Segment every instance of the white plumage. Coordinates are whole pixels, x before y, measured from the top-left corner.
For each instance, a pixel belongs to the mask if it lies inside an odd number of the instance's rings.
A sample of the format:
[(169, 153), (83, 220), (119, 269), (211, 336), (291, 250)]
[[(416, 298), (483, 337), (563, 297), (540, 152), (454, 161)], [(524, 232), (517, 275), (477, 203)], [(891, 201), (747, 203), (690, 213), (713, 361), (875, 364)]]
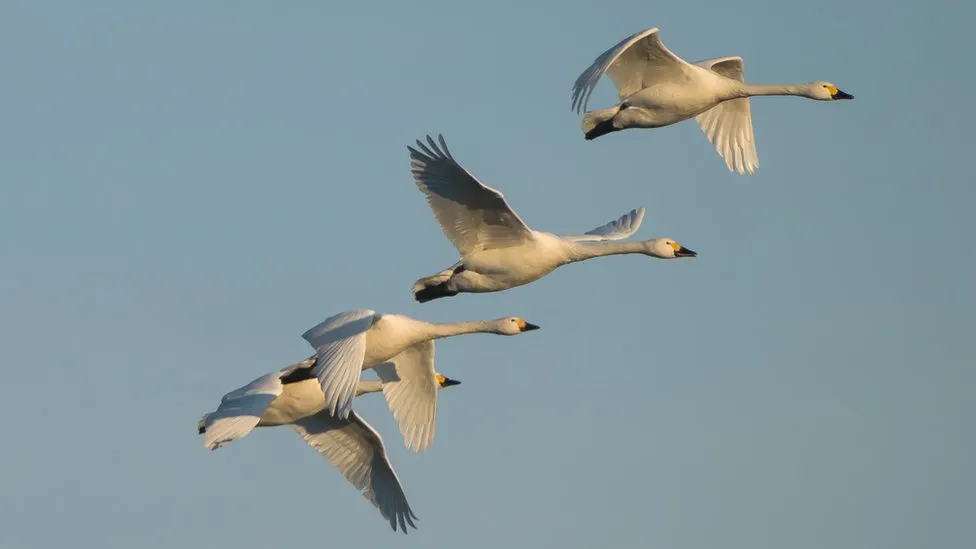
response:
[[(213, 450), (245, 436), (256, 427), (288, 425), (329, 462), (378, 509), (394, 530), (398, 527), (405, 532), (408, 525), (415, 528), (416, 516), (409, 506), (400, 481), (391, 464), (382, 438), (362, 417), (351, 409), (345, 419), (336, 418), (326, 410), (324, 396), (312, 371), (316, 360), (311, 359), (260, 377), (241, 388), (227, 393), (216, 411), (203, 416), (198, 426), (206, 447)], [(380, 380), (360, 380), (355, 391), (357, 395), (398, 387), (399, 381), (392, 378), (388, 384)], [(437, 389), (460, 383), (435, 373), (433, 387), (435, 407)], [(410, 411), (416, 404), (410, 402), (410, 391), (402, 391), (398, 398), (397, 406)]]
[(517, 317), (507, 317), (495, 320), (447, 323), (430, 323), (395, 314), (378, 314), (367, 308), (336, 313), (302, 335), (316, 349), (316, 362), (313, 370), (321, 385), (326, 410), (343, 419), (351, 410), (356, 384), (363, 370), (375, 369), (388, 384), (384, 394), (409, 448), (419, 452), (424, 450), (433, 442), (437, 391), (431, 390), (435, 382), (433, 340), (462, 334), (483, 333), (514, 335), (539, 328)]
[(464, 292), (492, 292), (505, 290), (535, 281), (562, 265), (601, 256), (636, 253), (658, 258), (693, 257), (697, 254), (667, 237), (636, 242), (613, 242), (625, 239), (636, 233), (646, 213), (643, 207), (633, 210), (617, 219), (578, 236), (559, 236), (529, 228), (507, 202), (501, 192), (483, 184), (456, 161), (448, 149), (443, 136), (439, 136), (437, 143), (428, 135), (427, 144), (417, 141), (417, 148), (409, 147), (412, 174), (417, 187), (426, 195), (428, 203), (443, 232), (459, 252), (461, 260), (443, 271), (417, 281), (413, 288), (416, 300), (423, 302)]
[(618, 89), (619, 104), (611, 108), (588, 112), (583, 119), (583, 131), (586, 139), (594, 139), (611, 132), (632, 128), (656, 128), (666, 126), (694, 117), (729, 169), (740, 174), (753, 173), (759, 167), (751, 118), (749, 97), (763, 95), (790, 95), (825, 101), (854, 98), (829, 82), (817, 81), (805, 84), (783, 85), (752, 85), (744, 82), (743, 60), (739, 57), (723, 57), (689, 64), (662, 45), (657, 28), (650, 28), (626, 38), (599, 56), (578, 78), (573, 86), (572, 107), (577, 112), (583, 112), (601, 76), (606, 73)]

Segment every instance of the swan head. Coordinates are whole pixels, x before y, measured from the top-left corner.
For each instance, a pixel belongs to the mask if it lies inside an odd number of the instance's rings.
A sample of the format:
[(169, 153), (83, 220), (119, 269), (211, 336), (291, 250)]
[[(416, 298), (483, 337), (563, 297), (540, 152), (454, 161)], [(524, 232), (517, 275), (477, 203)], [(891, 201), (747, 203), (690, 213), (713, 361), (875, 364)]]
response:
[(523, 319), (519, 317), (506, 317), (494, 321), (493, 332), (502, 335), (517, 335), (525, 332), (539, 329), (539, 326), (527, 322)]
[(855, 97), (839, 89), (830, 82), (822, 81), (817, 81), (809, 83), (806, 96), (812, 99), (824, 101), (843, 100), (853, 99)]
[(452, 386), (461, 384), (461, 382), (453, 379), (448, 378), (440, 373), (436, 373), (435, 378), (439, 388), (444, 388)]
[(697, 253), (683, 246), (672, 239), (668, 238), (661, 238), (648, 241), (648, 254), (655, 257), (668, 259), (673, 258), (696, 257)]

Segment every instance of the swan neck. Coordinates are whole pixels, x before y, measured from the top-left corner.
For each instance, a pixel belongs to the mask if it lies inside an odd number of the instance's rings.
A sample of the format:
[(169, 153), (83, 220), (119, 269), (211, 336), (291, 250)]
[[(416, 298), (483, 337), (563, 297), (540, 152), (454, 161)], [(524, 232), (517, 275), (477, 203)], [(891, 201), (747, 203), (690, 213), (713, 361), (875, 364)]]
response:
[(368, 393), (373, 393), (382, 391), (382, 381), (377, 379), (366, 379), (360, 381), (355, 395), (358, 396)]
[(490, 323), (486, 321), (469, 321), (463, 322), (431, 324), (429, 332), (430, 339), (436, 339), (466, 334), (479, 333), (488, 333), (492, 331)]
[(574, 242), (570, 248), (570, 262), (576, 262), (602, 256), (626, 254), (649, 254), (647, 242), (643, 241), (631, 241), (627, 242), (576, 243)]
[(803, 95), (800, 85), (790, 85), (770, 84), (766, 85), (760, 84), (742, 84), (740, 88), (743, 97), (756, 96), (770, 96)]

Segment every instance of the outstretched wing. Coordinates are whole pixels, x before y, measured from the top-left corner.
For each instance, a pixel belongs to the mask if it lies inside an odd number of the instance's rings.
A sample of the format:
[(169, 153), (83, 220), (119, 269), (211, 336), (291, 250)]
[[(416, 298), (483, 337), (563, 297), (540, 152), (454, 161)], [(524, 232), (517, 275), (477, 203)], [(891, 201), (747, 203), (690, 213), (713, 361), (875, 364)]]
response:
[(633, 210), (611, 222), (591, 230), (582, 235), (562, 237), (567, 240), (581, 242), (590, 241), (598, 241), (619, 240), (627, 238), (631, 236), (637, 232), (643, 220), (646, 213), (645, 207), (641, 206), (640, 208)]
[[(758, 155), (756, 150), (749, 98), (739, 98), (720, 103), (695, 118), (706, 136), (726, 163), (728, 169), (742, 175), (746, 173), (753, 174), (758, 167)], [(741, 57), (724, 57), (697, 62), (696, 65), (728, 78), (744, 82), (744, 69)]]
[(336, 467), (346, 479), (374, 504), (396, 532), (397, 526), (406, 534), (408, 525), (416, 529), (414, 522), (417, 518), (410, 508), (399, 480), (388, 458), (384, 444), (379, 434), (364, 420), (355, 411), (351, 411), (347, 419), (338, 419), (324, 410), (316, 414), (299, 420), (291, 426), (308, 444)]
[(531, 231), (509, 205), (500, 191), (486, 186), (461, 166), (450, 153), (443, 136), (438, 135), (439, 146), (427, 135), (427, 144), (417, 141), (417, 149), (410, 147), (411, 169), (416, 185), (425, 193), (428, 203), (444, 233), (463, 257), (475, 251), (516, 246), (533, 237)]
[(280, 380), (281, 372), (273, 372), (260, 377), (246, 385), (225, 395), (216, 411), (206, 415), (201, 422), (204, 436), (204, 446), (211, 450), (215, 450), (225, 444), (245, 436), (257, 425), (270, 403), (281, 394), (283, 386)]
[(416, 452), (423, 452), (431, 445), (435, 434), (436, 415), (438, 391), (434, 368), (434, 356), (435, 346), (432, 340), (428, 340), (417, 344), (403, 351), (388, 362), (375, 368), (377, 374), (383, 382), (383, 393), (398, 425), (406, 446)]
[(352, 408), (352, 402), (361, 375), (366, 346), (366, 333), (376, 316), (374, 311), (367, 309), (349, 310), (333, 316), (305, 332), (302, 336), (316, 351), (316, 363), (314, 370), (325, 396), (326, 409), (332, 414), (343, 419), (347, 417)]
[(572, 107), (577, 113), (583, 112), (592, 93), (601, 76), (605, 73), (611, 78), (618, 90), (618, 95), (621, 100), (648, 86), (657, 80), (670, 80), (683, 78), (691, 68), (689, 64), (666, 48), (661, 41), (658, 28), (650, 28), (628, 37), (603, 53), (577, 79), (573, 86)]

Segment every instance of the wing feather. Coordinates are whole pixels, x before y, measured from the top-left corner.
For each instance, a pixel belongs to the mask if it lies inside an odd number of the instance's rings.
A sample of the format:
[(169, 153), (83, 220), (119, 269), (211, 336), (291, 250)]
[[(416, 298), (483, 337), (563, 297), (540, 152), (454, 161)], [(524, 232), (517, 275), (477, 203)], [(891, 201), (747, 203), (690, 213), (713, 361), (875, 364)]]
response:
[(658, 28), (651, 28), (634, 34), (615, 45), (596, 58), (592, 65), (579, 76), (573, 86), (572, 101), (572, 108), (578, 113), (585, 111), (587, 103), (601, 76), (605, 73), (609, 76), (618, 90), (618, 96), (621, 101), (657, 81), (682, 78), (687, 74), (691, 66), (664, 46), (661, 40)]
[(582, 235), (563, 237), (564, 239), (578, 242), (595, 241), (622, 240), (629, 237), (636, 233), (640, 226), (646, 213), (646, 208), (642, 206), (606, 224), (591, 230)]
[[(759, 165), (751, 116), (750, 98), (740, 98), (723, 102), (697, 116), (696, 120), (705, 135), (725, 162), (729, 170), (742, 175), (746, 173), (753, 174)], [(695, 65), (712, 71), (725, 77), (739, 81), (744, 81), (744, 67), (741, 57), (724, 57), (697, 62)]]
[(417, 148), (409, 147), (411, 168), (415, 183), (426, 196), (428, 203), (444, 233), (461, 254), (462, 258), (471, 253), (482, 250), (517, 246), (531, 237), (532, 232), (507, 202), (501, 192), (483, 184), (456, 161), (448, 149), (443, 136), (438, 135), (439, 145), (428, 135), (426, 144), (417, 140)]
[(438, 390), (434, 365), (435, 344), (429, 339), (405, 350), (388, 362), (375, 368), (378, 375), (383, 382), (383, 393), (398, 425), (406, 446), (414, 452), (423, 452), (432, 444), (435, 434)]
[(350, 411), (348, 419), (338, 419), (324, 410), (317, 414), (301, 419), (291, 426), (308, 444), (327, 460), (378, 509), (395, 532), (398, 526), (406, 534), (408, 525), (414, 529), (417, 518), (409, 506), (400, 481), (389, 460), (382, 438), (365, 420), (354, 411)]
[(281, 372), (275, 372), (261, 376), (248, 384), (225, 395), (216, 411), (206, 415), (202, 421), (204, 430), (204, 446), (212, 451), (232, 441), (243, 437), (256, 427), (268, 406), (282, 391)]
[(367, 309), (356, 309), (333, 315), (301, 335), (316, 351), (316, 364), (314, 370), (323, 390), (327, 410), (341, 419), (347, 417), (352, 408), (352, 404), (362, 371), (366, 348), (366, 333), (376, 316), (374, 311)]

